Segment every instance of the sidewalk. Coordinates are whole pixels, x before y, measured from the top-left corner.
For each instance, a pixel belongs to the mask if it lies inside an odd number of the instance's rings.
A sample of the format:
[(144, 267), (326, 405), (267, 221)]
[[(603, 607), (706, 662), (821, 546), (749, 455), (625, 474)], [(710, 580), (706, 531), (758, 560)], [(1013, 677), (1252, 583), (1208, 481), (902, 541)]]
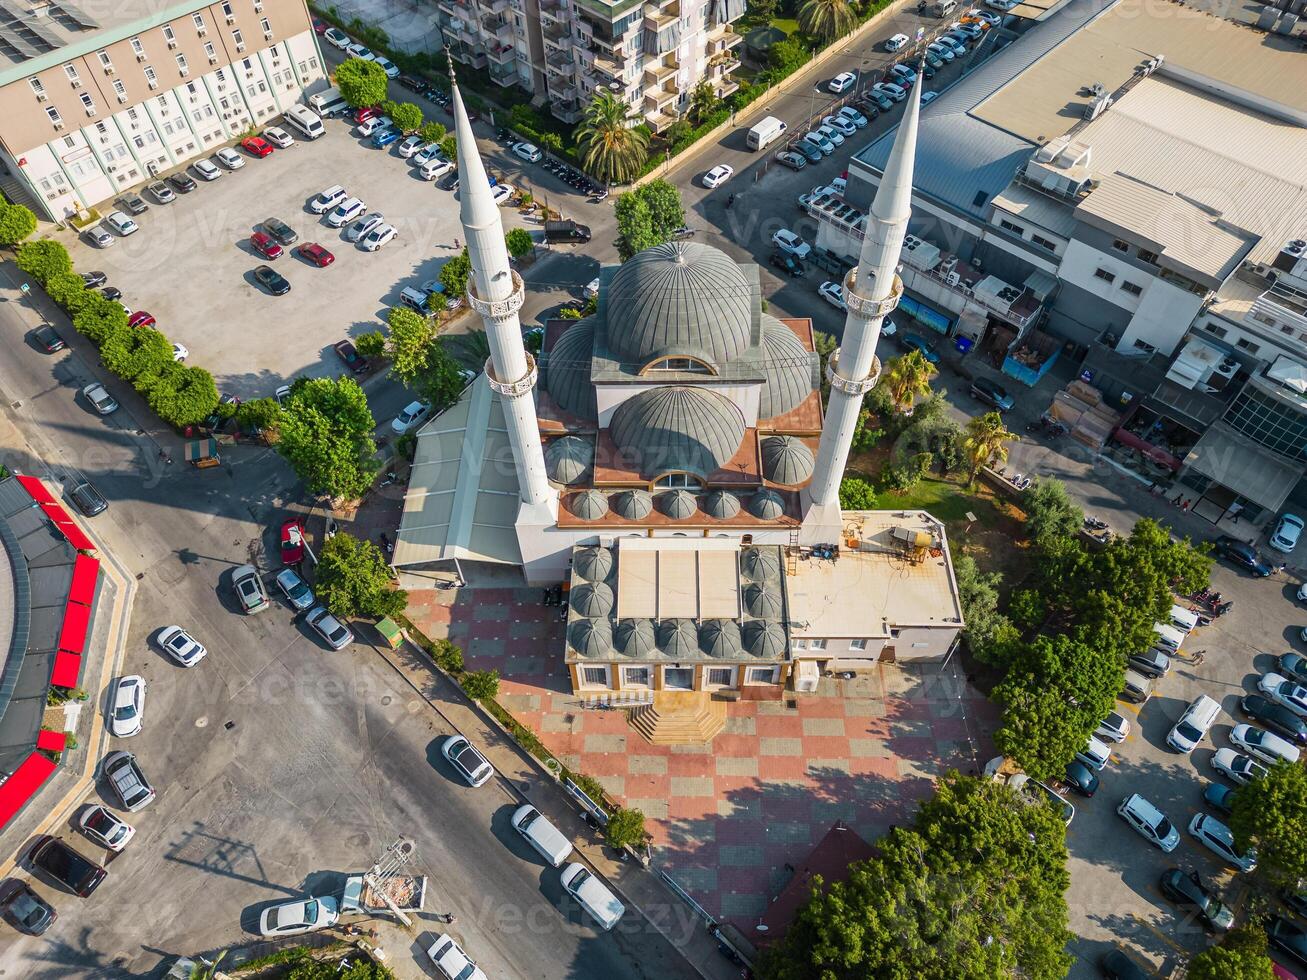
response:
[(507, 791), (536, 807), (573, 841), (579, 855), (606, 879), (628, 907), (627, 915), (640, 914), (676, 949), (699, 976), (709, 980), (738, 980), (739, 971), (722, 956), (701, 919), (663, 884), (655, 872), (643, 870), (636, 862), (615, 860), (602, 843), (602, 838), (586, 825), (562, 788), (525, 752), (477, 707), (472, 706), (452, 680), (430, 665), (425, 654), (408, 641), (399, 651), (375, 648), (457, 731), (474, 740), (495, 768)]

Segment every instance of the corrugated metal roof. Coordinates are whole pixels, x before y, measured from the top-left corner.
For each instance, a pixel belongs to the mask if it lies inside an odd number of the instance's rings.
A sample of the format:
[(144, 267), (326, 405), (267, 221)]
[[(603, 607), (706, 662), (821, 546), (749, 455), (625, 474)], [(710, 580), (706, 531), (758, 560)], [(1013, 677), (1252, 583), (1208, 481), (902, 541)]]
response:
[(1051, 232), (1070, 238), (1075, 230), (1076, 221), (1071, 208), (1065, 202), (1055, 201), (1047, 195), (1018, 183), (1013, 182), (994, 198), (994, 205), (1013, 215), (1034, 223)]

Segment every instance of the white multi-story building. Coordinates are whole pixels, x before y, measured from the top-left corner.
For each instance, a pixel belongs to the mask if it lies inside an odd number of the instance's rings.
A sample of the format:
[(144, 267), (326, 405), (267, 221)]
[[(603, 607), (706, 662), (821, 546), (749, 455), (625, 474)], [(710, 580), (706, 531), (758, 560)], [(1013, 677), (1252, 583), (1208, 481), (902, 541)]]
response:
[(130, 0), (92, 15), (65, 0), (17, 0), (0, 7), (0, 163), (6, 171), (0, 185), (13, 200), (31, 204), (41, 216), (58, 221), (245, 134), (296, 103), (308, 87), (325, 79), (323, 63), (304, 0), (221, 0), (215, 3), (186, 2), (162, 10)]

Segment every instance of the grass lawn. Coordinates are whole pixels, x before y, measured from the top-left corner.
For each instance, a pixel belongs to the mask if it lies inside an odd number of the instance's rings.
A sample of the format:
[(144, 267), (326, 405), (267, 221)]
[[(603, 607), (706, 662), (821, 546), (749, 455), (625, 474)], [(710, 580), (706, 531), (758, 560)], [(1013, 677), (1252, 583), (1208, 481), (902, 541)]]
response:
[(796, 19), (773, 19), (770, 25), (782, 31), (788, 36), (792, 36), (797, 33), (799, 29)]

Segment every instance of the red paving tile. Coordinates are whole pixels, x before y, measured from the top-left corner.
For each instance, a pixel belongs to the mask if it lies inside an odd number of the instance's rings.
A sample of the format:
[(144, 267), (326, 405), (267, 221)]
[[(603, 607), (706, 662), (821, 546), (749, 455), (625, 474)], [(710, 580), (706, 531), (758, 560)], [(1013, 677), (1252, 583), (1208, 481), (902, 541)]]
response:
[(793, 780), (807, 776), (807, 761), (801, 756), (759, 756), (759, 779), (766, 780), (780, 779)]
[(696, 820), (708, 817), (716, 818), (716, 803), (712, 797), (671, 797), (668, 802), (668, 817), (677, 820)]
[(761, 738), (770, 737), (801, 737), (803, 733), (802, 717), (795, 715), (759, 715), (755, 720), (755, 731), (757, 736)]
[(899, 779), (896, 758), (869, 757), (867, 758), (853, 758), (849, 760), (849, 769), (851, 774), (860, 775), (874, 775), (897, 781)]
[[(675, 777), (689, 777), (714, 776), (716, 772), (716, 767), (713, 755), (709, 754), (667, 754), (668, 774)], [(657, 745), (650, 748), (662, 748)]]
[(712, 743), (712, 755), (722, 757), (745, 758), (757, 756), (759, 745), (757, 736), (747, 735), (735, 735), (723, 733), (717, 736)]

